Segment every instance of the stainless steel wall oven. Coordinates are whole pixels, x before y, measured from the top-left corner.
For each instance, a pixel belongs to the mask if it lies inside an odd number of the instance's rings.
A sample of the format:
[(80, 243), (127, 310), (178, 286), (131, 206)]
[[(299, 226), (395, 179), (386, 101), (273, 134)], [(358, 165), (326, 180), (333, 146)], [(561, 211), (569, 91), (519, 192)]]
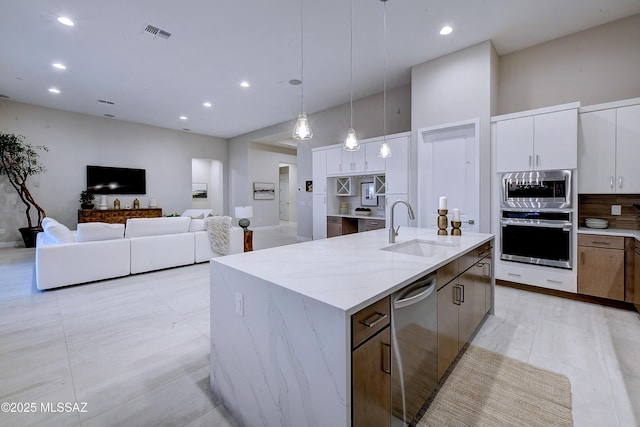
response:
[(572, 211), (540, 211), (502, 210), (501, 217), (501, 259), (506, 260), (568, 269), (572, 268), (573, 239), (572, 234)]

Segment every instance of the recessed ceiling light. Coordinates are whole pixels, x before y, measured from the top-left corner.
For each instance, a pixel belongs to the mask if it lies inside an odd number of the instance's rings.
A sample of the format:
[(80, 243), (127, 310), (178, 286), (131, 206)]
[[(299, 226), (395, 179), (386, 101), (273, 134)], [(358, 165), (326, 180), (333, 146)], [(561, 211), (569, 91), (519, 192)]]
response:
[(60, 70), (65, 70), (66, 68), (67, 67), (63, 64), (59, 63), (55, 63), (51, 65), (53, 66), (53, 67)]
[(180, 116), (179, 119), (182, 120), (187, 120), (187, 117), (185, 116)]
[(62, 16), (57, 18), (58, 22), (68, 26), (74, 26), (74, 22), (70, 19), (66, 17), (62, 17)]
[(212, 104), (209, 102), (205, 102), (204, 101), (203, 106), (208, 108), (212, 107)]
[(245, 81), (242, 81), (240, 84), (240, 86), (244, 88), (248, 88), (250, 86), (249, 82)]
[(452, 27), (447, 25), (447, 26), (442, 27), (440, 31), (440, 35), (448, 35), (452, 33), (453, 29)]
[(56, 88), (49, 88), (49, 92), (51, 93), (58, 94), (60, 93), (60, 90)]

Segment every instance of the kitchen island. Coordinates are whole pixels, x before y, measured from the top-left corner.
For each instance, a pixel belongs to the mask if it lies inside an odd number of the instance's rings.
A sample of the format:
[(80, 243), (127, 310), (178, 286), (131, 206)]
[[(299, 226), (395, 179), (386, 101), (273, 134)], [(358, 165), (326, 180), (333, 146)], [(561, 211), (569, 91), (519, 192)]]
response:
[[(378, 230), (217, 258), (211, 261), (211, 390), (236, 420), (243, 426), (276, 425), (351, 426), (351, 357), (352, 353), (351, 316), (418, 279), (492, 240), (493, 234), (464, 233), (460, 236), (437, 236), (434, 229), (401, 228), (395, 244), (388, 243), (388, 230)], [(417, 238), (428, 250), (421, 255), (401, 253), (389, 249), (390, 245), (401, 248)]]

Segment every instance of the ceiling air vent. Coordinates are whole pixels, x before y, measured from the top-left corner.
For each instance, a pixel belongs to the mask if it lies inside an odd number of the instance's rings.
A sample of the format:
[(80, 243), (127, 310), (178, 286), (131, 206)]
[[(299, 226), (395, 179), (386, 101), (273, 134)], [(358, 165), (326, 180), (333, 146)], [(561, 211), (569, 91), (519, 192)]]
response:
[(110, 105), (114, 105), (114, 102), (102, 99), (99, 99), (98, 102), (103, 104)]
[(150, 35), (154, 37), (155, 38), (159, 37), (166, 40), (167, 39), (172, 35), (168, 32), (152, 25), (147, 25), (145, 29), (144, 30), (145, 33)]

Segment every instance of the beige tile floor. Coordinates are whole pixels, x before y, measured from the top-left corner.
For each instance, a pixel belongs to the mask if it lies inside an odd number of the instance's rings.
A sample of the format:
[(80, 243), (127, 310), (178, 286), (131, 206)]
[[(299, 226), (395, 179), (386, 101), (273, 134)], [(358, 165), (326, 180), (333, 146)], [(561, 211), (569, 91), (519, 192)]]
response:
[[(155, 425), (178, 426), (236, 426), (209, 391), (209, 289), (208, 264), (202, 264), (42, 292), (35, 290), (33, 267), (34, 250), (30, 249), (0, 249), (0, 402), (36, 403), (36, 413), (0, 413), (0, 426), (140, 426)], [(637, 426), (640, 421), (640, 317), (634, 313), (500, 287), (496, 290), (496, 314), (487, 320), (474, 340), (475, 344), (566, 375), (572, 384), (575, 426)], [(280, 229), (255, 230), (254, 249), (296, 242), (295, 224), (283, 224)], [(86, 402), (86, 412), (43, 412), (41, 405)]]

